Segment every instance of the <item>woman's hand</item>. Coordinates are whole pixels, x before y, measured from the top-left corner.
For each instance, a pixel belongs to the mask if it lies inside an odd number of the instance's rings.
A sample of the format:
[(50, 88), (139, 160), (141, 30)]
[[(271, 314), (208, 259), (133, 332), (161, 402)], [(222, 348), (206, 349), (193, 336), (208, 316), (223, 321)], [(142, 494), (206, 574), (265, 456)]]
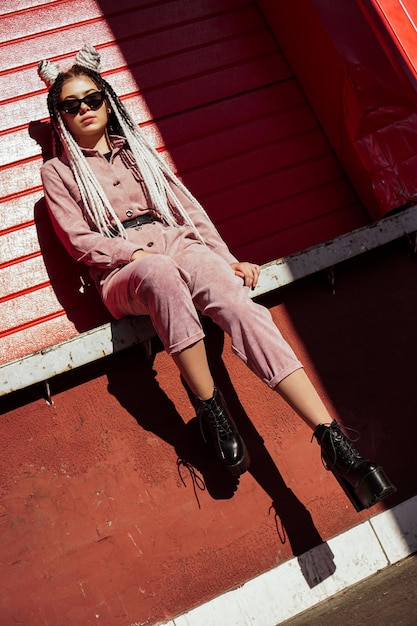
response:
[(260, 272), (260, 266), (249, 262), (235, 262), (230, 264), (236, 275), (242, 278), (245, 286), (250, 287), (254, 289), (257, 285)]

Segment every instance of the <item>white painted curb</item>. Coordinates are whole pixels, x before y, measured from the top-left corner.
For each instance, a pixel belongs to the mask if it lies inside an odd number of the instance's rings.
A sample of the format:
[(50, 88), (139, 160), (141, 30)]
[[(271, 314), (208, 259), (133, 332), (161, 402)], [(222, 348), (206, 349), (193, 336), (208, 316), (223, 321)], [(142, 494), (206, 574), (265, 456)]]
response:
[(274, 626), (310, 608), (337, 593), (417, 551), (417, 495), (392, 509), (380, 513), (299, 557), (290, 560), (246, 583), (242, 587), (224, 594), (160, 626)]

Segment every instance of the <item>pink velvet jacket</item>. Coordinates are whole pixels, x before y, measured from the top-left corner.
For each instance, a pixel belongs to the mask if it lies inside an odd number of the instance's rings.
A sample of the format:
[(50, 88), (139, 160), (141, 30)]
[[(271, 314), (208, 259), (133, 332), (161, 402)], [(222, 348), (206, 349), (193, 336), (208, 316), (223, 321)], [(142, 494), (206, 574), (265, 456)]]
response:
[[(131, 255), (140, 247), (135, 241), (135, 229), (127, 229), (127, 239), (120, 236), (110, 238), (99, 233), (84, 211), (81, 195), (66, 156), (48, 160), (41, 168), (41, 175), (48, 209), (55, 229), (60, 240), (73, 258), (90, 266), (90, 274), (98, 286), (103, 278), (113, 271), (130, 262)], [(90, 166), (100, 183), (116, 214), (122, 222), (148, 212), (149, 208), (141, 186), (135, 179), (131, 170), (123, 162), (120, 156), (126, 141), (121, 137), (113, 137), (113, 147), (110, 162), (96, 150), (82, 149)], [(237, 261), (221, 238), (214, 225), (180, 190), (176, 189), (176, 193), (207, 246), (229, 263)]]

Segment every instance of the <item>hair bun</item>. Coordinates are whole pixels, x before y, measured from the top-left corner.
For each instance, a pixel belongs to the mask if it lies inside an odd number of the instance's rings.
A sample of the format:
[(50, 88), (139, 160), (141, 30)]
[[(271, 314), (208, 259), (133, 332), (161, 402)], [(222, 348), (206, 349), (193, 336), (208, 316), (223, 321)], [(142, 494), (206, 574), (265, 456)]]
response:
[(85, 44), (78, 53), (75, 58), (75, 63), (81, 66), (92, 70), (98, 73), (100, 70), (100, 54), (93, 46), (89, 44)]
[(38, 75), (49, 89), (54, 83), (61, 70), (58, 65), (48, 60), (43, 60), (38, 63)]

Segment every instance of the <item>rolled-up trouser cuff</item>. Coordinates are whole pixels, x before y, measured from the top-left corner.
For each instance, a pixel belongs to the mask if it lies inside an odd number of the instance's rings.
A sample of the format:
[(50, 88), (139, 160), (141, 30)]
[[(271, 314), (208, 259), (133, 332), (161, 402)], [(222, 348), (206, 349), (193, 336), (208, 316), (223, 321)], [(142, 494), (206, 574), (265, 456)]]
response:
[(274, 377), (271, 381), (265, 380), (264, 382), (272, 389), (273, 389), (288, 376), (299, 369), (303, 369), (303, 365), (299, 361), (297, 366), (296, 362), (294, 365), (290, 366), (285, 370), (284, 370), (278, 375), (274, 376)]
[(187, 348), (193, 345), (205, 337), (203, 330), (182, 341), (178, 343), (171, 346), (165, 347), (167, 353), (171, 356), (182, 351)]

